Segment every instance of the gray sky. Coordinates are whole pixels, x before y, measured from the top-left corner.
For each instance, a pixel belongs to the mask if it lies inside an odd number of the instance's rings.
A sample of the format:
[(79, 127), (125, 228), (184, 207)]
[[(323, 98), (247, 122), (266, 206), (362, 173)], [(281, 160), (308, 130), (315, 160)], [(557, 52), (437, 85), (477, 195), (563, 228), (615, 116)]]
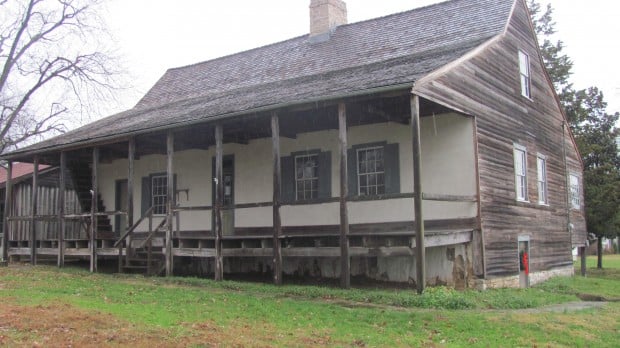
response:
[[(133, 87), (124, 93), (119, 104), (110, 112), (116, 112), (132, 107), (168, 68), (192, 64), (306, 34), (309, 26), (308, 13), (309, 0), (245, 0), (229, 1), (197, 0), (112, 0), (105, 15), (120, 48), (119, 55), (124, 57), (127, 70), (132, 75)], [(566, 53), (575, 61), (573, 81), (578, 89), (596, 85), (603, 90), (610, 112), (620, 111), (620, 69), (616, 68), (620, 50), (620, 41), (615, 36), (620, 33), (620, 3), (608, 0), (571, 1), (565, 0), (549, 0), (555, 9), (554, 19), (557, 23), (558, 37), (566, 43)], [(395, 13), (438, 2), (437, 0), (346, 0), (350, 23)]]

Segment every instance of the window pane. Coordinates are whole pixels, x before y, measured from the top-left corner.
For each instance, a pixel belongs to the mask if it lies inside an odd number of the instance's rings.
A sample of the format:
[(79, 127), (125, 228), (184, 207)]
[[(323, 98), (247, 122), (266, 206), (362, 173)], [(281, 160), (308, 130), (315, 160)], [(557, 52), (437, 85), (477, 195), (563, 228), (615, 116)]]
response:
[(153, 208), (153, 214), (166, 214), (167, 202), (167, 176), (153, 176), (151, 180), (151, 191), (152, 199), (151, 203)]
[(515, 178), (515, 186), (516, 198), (517, 200), (526, 201), (527, 199), (527, 176), (526, 178), (527, 169), (526, 162), (527, 158), (526, 151), (520, 148), (516, 147), (514, 149), (514, 156)]
[(377, 184), (381, 186), (384, 186), (385, 184), (384, 174), (382, 173), (378, 173), (377, 176)]
[(383, 193), (385, 189), (384, 187), (384, 162), (383, 147), (376, 147), (378, 148), (358, 149), (358, 171), (359, 193), (362, 195), (374, 195)]
[(296, 200), (302, 200), (316, 198), (318, 190), (318, 155), (304, 155), (295, 157), (296, 187)]
[(367, 163), (366, 161), (362, 161), (361, 163), (360, 161), (359, 172), (363, 174), (368, 172), (368, 168)]
[(522, 75), (521, 76), (521, 94), (524, 96), (528, 96), (529, 98), (529, 80), (526, 76)]
[(524, 75), (529, 76), (529, 57), (524, 53), (520, 51), (519, 52), (519, 63), (520, 73)]

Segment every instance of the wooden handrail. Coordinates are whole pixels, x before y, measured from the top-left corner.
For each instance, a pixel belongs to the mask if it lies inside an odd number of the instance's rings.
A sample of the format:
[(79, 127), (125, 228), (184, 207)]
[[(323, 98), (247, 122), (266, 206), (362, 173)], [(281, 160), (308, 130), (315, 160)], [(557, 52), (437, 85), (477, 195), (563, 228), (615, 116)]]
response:
[(88, 240), (90, 240), (90, 230), (89, 225), (90, 227), (89, 220), (87, 219), (81, 219), (80, 222), (80, 226), (85, 229), (85, 230)]
[(113, 247), (118, 247), (122, 241), (126, 239), (138, 226), (147, 217), (152, 214), (154, 207), (150, 207), (137, 221), (136, 223), (135, 223), (128, 229), (126, 231), (116, 242)]
[(148, 242), (152, 239), (155, 233), (166, 223), (168, 218), (166, 218), (168, 217), (164, 218), (156, 228), (149, 232), (146, 239), (143, 242), (138, 248), (144, 248)]

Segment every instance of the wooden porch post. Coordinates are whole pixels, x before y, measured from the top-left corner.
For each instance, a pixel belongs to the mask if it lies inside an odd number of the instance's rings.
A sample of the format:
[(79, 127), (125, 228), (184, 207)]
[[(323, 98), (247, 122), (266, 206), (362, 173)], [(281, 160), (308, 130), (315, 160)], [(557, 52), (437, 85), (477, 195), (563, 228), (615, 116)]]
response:
[(341, 254), (340, 258), (341, 264), (341, 280), (340, 278), (341, 287), (346, 288), (350, 288), (350, 270), (349, 241), (348, 237), (349, 233), (348, 209), (347, 205), (348, 189), (347, 146), (347, 133), (346, 106), (344, 102), (340, 102), (338, 106), (339, 134), (340, 162), (340, 248)]
[(271, 116), (272, 149), (273, 161), (273, 253), (274, 275), (274, 282), (277, 286), (282, 284), (282, 260), (280, 238), (282, 232), (280, 211), (281, 199), (281, 170), (280, 149), (279, 126), (279, 120), (277, 115), (274, 111)]
[(35, 154), (33, 164), (32, 188), (31, 197), (31, 211), (30, 248), (31, 264), (36, 265), (37, 261), (36, 248), (36, 221), (35, 216), (37, 215), (38, 197), (38, 176), (39, 158)]
[(5, 199), (4, 218), (2, 232), (3, 232), (2, 249), (2, 262), (8, 262), (8, 246), (10, 239), (9, 237), (10, 229), (9, 225), (10, 223), (9, 219), (11, 215), (12, 211), (12, 172), (13, 162), (8, 160), (7, 172), (7, 176), (5, 190)]
[(66, 169), (66, 152), (61, 151), (60, 156), (59, 181), (58, 187), (57, 204), (57, 220), (58, 218), (57, 227), (58, 248), (57, 267), (64, 267), (64, 253), (65, 255), (64, 239), (66, 231), (65, 216), (65, 201), (66, 179), (65, 173)]
[(585, 277), (587, 274), (587, 268), (586, 264), (587, 258), (587, 247), (584, 246), (579, 248), (580, 252), (580, 261), (581, 259), (580, 270), (581, 276)]
[(416, 276), (417, 293), (424, 293), (426, 276), (425, 257), (424, 230), (424, 220), (422, 208), (421, 162), (421, 149), (420, 126), (419, 99), (418, 95), (412, 94), (410, 103), (411, 113), (413, 162), (414, 186), (414, 208), (416, 236)]
[(215, 163), (215, 202), (214, 206), (215, 228), (215, 280), (219, 281), (223, 279), (222, 239), (222, 211), (224, 190), (223, 179), (223, 129), (221, 124), (217, 124), (215, 128), (216, 156)]
[[(133, 226), (134, 219), (134, 215), (133, 211), (134, 207), (133, 197), (134, 193), (134, 173), (135, 151), (135, 138), (130, 138), (128, 142), (128, 162), (127, 185), (127, 229)], [(131, 257), (131, 243), (132, 241), (131, 236), (127, 236), (125, 244), (125, 254), (127, 266), (129, 263), (129, 257)], [(119, 246), (119, 274), (122, 270), (122, 242)]]
[(174, 213), (173, 211), (174, 207), (174, 170), (173, 166), (174, 144), (174, 135), (172, 131), (168, 131), (167, 136), (167, 211), (165, 255), (165, 262), (166, 276), (171, 276), (173, 273), (172, 239), (172, 230), (173, 226), (172, 222)]
[(92, 169), (91, 210), (90, 239), (89, 245), (90, 259), (90, 272), (97, 272), (97, 247), (96, 243), (97, 225), (98, 199), (98, 177), (97, 179), (99, 156), (99, 148), (94, 146), (92, 154)]

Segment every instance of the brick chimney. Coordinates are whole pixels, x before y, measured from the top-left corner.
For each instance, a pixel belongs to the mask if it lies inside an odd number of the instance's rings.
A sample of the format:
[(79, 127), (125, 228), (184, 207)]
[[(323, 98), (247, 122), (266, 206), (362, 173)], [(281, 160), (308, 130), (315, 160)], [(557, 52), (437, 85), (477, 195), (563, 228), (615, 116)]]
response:
[(341, 0), (311, 0), (310, 9), (310, 37), (325, 34), (329, 35), (330, 32), (336, 27), (340, 25), (347, 24), (347, 11), (345, 2)]

